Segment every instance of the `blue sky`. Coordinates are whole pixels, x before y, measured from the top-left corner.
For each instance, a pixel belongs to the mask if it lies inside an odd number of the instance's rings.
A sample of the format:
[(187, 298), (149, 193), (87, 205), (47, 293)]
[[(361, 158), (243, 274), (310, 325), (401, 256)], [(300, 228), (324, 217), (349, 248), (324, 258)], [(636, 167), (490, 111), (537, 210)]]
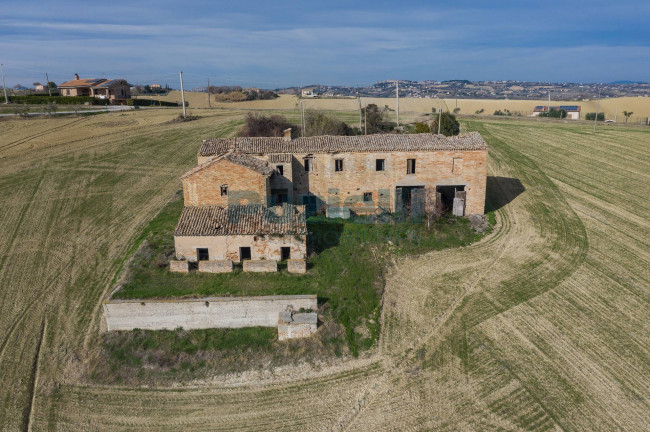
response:
[(462, 1), (271, 1), (106, 1), (102, 2), (5, 0), (0, 5), (0, 60), (5, 66), (8, 86), (43, 81), (46, 70), (57, 83), (71, 78), (75, 72), (84, 77), (124, 77), (132, 83), (158, 82), (178, 86), (177, 72), (183, 69), (187, 88), (204, 85), (208, 76), (212, 83), (272, 88), (313, 83), (363, 85), (386, 79), (441, 80), (445, 79), (604, 82), (619, 80), (650, 81), (650, 2), (646, 1)]

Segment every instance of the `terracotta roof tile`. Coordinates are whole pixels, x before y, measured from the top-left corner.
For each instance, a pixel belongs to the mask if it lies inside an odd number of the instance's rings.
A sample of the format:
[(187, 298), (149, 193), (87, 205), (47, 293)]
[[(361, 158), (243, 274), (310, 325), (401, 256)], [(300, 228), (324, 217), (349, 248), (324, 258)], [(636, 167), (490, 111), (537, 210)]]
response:
[(195, 173), (200, 171), (209, 166), (222, 160), (227, 160), (231, 162), (250, 169), (263, 175), (269, 176), (273, 174), (274, 170), (270, 167), (266, 161), (246, 154), (229, 152), (225, 154), (220, 155), (208, 160), (182, 175), (180, 178), (183, 179)]
[(199, 151), (199, 156), (212, 156), (222, 154), (227, 149), (246, 154), (295, 154), (318, 153), (358, 152), (426, 151), (441, 150), (487, 150), (487, 145), (478, 132), (449, 137), (433, 134), (382, 134), (362, 136), (320, 136), (299, 138), (292, 140), (286, 140), (281, 137), (243, 137), (224, 139), (205, 139)]
[(292, 234), (303, 235), (307, 232), (304, 207), (285, 203), (282, 207), (276, 207), (268, 208), (259, 204), (243, 205), (232, 205), (227, 208), (216, 206), (188, 206), (184, 207), (173, 236), (215, 236), (238, 235), (259, 235), (263, 234), (276, 235)]

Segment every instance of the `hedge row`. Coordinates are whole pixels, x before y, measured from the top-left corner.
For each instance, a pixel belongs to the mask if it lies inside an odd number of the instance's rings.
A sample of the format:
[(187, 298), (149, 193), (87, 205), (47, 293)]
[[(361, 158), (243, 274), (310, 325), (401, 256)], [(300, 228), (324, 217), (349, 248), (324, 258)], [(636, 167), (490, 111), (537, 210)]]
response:
[(87, 103), (94, 105), (106, 105), (110, 104), (110, 101), (106, 99), (101, 99), (85, 96), (51, 96), (29, 95), (25, 95), (23, 96), (9, 96), (9, 101), (13, 103), (38, 104), (43, 104), (54, 103), (64, 105), (81, 105)]
[[(176, 107), (181, 105), (176, 102), (162, 101), (150, 99), (127, 99), (127, 105), (130, 106), (172, 106)], [(189, 102), (185, 101), (186, 106), (189, 106)]]

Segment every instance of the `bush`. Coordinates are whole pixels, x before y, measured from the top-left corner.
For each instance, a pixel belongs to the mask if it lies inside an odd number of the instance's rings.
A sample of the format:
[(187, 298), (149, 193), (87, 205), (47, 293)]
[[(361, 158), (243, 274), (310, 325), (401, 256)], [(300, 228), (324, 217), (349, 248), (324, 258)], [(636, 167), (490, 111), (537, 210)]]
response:
[(292, 136), (297, 137), (299, 133), (299, 126), (289, 123), (283, 116), (277, 115), (267, 116), (250, 113), (245, 117), (245, 122), (238, 134), (240, 137), (279, 137), (283, 136), (283, 132), (288, 128), (292, 128)]
[(28, 117), (29, 109), (26, 105), (26, 104), (23, 103), (23, 105), (14, 108), (14, 113), (19, 116), (24, 118), (27, 117)]
[[(441, 114), (441, 121), (440, 134), (447, 136), (452, 136), (460, 134), (460, 127), (459, 123), (456, 118), (456, 116), (448, 112), (446, 112)], [(430, 130), (434, 133), (438, 133), (438, 123), (439, 119), (437, 116), (432, 123)]]
[(354, 130), (346, 123), (335, 118), (328, 116), (321, 111), (313, 110), (307, 110), (305, 114), (305, 134), (310, 136), (329, 135), (337, 135), (346, 136), (355, 135)]
[[(595, 120), (596, 118), (596, 113), (594, 112), (590, 112), (592, 113), (586, 113), (585, 118), (587, 120)], [(598, 121), (604, 121), (605, 119), (605, 114), (601, 112), (602, 113), (598, 113), (597, 120)]]
[[(176, 107), (182, 105), (176, 102), (162, 101), (151, 99), (126, 99), (127, 106), (171, 106)], [(185, 107), (189, 106), (189, 102), (185, 101)]]
[(539, 117), (560, 118), (562, 119), (567, 117), (567, 113), (566, 111), (562, 109), (558, 110), (553, 108), (551, 108), (549, 112), (543, 112), (539, 114)]
[(430, 128), (428, 124), (423, 122), (419, 122), (415, 124), (415, 133), (429, 133), (431, 132)]

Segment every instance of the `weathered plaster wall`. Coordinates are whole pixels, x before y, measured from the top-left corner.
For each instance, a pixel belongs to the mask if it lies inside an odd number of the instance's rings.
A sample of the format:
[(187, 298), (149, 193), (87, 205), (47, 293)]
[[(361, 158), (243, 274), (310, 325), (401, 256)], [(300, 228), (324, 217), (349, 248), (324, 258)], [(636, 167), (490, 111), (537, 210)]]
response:
[(251, 247), (251, 259), (256, 260), (264, 259), (281, 261), (281, 247), (290, 247), (291, 259), (302, 259), (306, 257), (306, 240), (304, 235), (300, 236), (291, 235), (277, 236), (232, 235), (232, 236), (174, 236), (176, 256), (179, 259), (184, 259), (192, 262), (197, 261), (196, 248), (208, 248), (209, 260), (223, 260), (227, 259), (240, 263), (239, 247)]
[(295, 310), (303, 309), (317, 310), (317, 295), (309, 295), (246, 297), (215, 297), (195, 299), (158, 300), (105, 300), (103, 306), (108, 330), (132, 330), (136, 328), (150, 330), (173, 329), (180, 327), (187, 329), (222, 328), (235, 328), (259, 326), (270, 327), (278, 326), (279, 313), (286, 310), (289, 305)]

